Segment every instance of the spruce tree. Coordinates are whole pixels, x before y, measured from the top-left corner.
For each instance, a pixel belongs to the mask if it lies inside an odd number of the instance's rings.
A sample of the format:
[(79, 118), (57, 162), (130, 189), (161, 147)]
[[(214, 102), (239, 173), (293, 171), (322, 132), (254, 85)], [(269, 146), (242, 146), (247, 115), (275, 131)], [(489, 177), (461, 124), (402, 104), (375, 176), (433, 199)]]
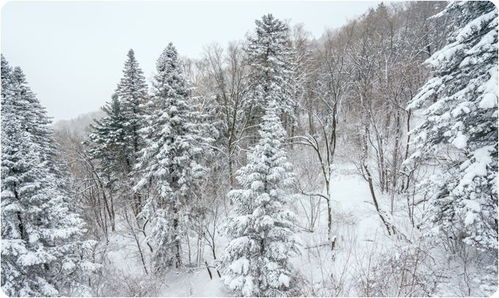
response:
[[(118, 176), (126, 176), (131, 172), (136, 161), (137, 155), (140, 150), (142, 143), (139, 132), (144, 114), (142, 108), (147, 98), (147, 85), (141, 69), (135, 58), (134, 51), (129, 49), (123, 71), (123, 75), (111, 100), (102, 108), (105, 114), (104, 118), (95, 122), (92, 127), (92, 133), (89, 138), (93, 142), (91, 151), (93, 156), (98, 159), (103, 163), (104, 171), (108, 173), (112, 173)], [(113, 149), (111, 161), (105, 156), (110, 154), (110, 149)]]
[(193, 199), (194, 181), (202, 173), (202, 168), (198, 163), (196, 157), (202, 150), (198, 145), (198, 137), (194, 126), (192, 106), (190, 102), (189, 89), (175, 47), (170, 43), (165, 49), (157, 61), (156, 68), (157, 72), (153, 81), (153, 90), (151, 106), (149, 108), (151, 114), (147, 121), (147, 126), (141, 130), (146, 144), (141, 151), (136, 170), (139, 179), (135, 189), (139, 190), (146, 186), (152, 187), (156, 194), (149, 196), (141, 214), (151, 220), (151, 232), (148, 237), (155, 247), (152, 259), (152, 266), (156, 274), (160, 274), (166, 269), (174, 265), (177, 269), (182, 264), (180, 239), (182, 231), (182, 215)]
[(139, 132), (142, 126), (145, 115), (143, 108), (147, 98), (147, 85), (142, 71), (137, 61), (133, 50), (129, 50), (123, 69), (123, 75), (111, 100), (102, 109), (106, 115), (101, 119), (95, 121), (91, 127), (92, 131), (89, 137), (89, 154), (93, 159), (98, 161), (98, 172), (105, 179), (107, 188), (111, 193), (118, 192), (126, 197), (132, 196), (133, 205), (135, 214), (139, 212), (142, 205), (141, 196), (132, 192), (134, 180), (131, 174), (143, 142)]
[(45, 243), (48, 236), (44, 226), (40, 227), (36, 218), (46, 219), (41, 208), (48, 208), (49, 202), (52, 196), (45, 177), (47, 173), (40, 166), (41, 162), (35, 151), (34, 147), (27, 132), (23, 131), (18, 119), (10, 119), (6, 114), (2, 112), (2, 241), (2, 288), (8, 296), (53, 296), (58, 294), (55, 283), (50, 279), (50, 272), (43, 266), (56, 260), (56, 256)]
[(125, 140), (125, 130), (124, 126), (125, 118), (122, 108), (122, 104), (119, 102), (118, 98), (115, 94), (111, 101), (105, 105), (102, 109), (106, 115), (103, 119), (95, 120), (91, 126), (92, 132), (89, 136), (89, 151), (91, 158), (95, 159), (100, 161), (99, 168), (99, 173), (106, 179), (107, 183), (106, 187), (112, 190), (124, 186), (116, 184), (127, 178), (127, 175), (130, 171), (127, 161), (127, 144)]
[(2, 53), (1, 58), (1, 84), (2, 84), (1, 92), (2, 104), (4, 100), (9, 94), (11, 86), (11, 77), (12, 69), (5, 58)]
[(434, 179), (431, 183), (439, 191), (432, 200), (434, 209), (434, 220), (443, 232), (454, 239), (461, 239), (467, 243), (481, 248), (497, 250), (497, 148), (497, 40), (497, 10), (492, 2), (468, 1), (470, 2), (452, 2), (437, 17), (447, 17), (450, 21), (450, 25), (454, 30), (450, 36), (446, 46), (432, 55), (426, 63), (434, 68), (434, 75), (423, 87), (410, 104), (409, 109), (423, 108), (423, 119), (421, 124), (414, 130), (416, 149), (408, 163), (419, 161), (448, 152), (445, 158), (440, 159), (443, 163), (443, 173), (441, 179)]
[(291, 41), (289, 35), (289, 28), (285, 23), (278, 19), (274, 18), (272, 14), (268, 14), (263, 16), (261, 20), (256, 20), (256, 33), (248, 39), (247, 55), (247, 59), (251, 69), (249, 79), (250, 91), (249, 100), (246, 104), (247, 112), (251, 114), (256, 124), (258, 124), (265, 111), (265, 107), (273, 100), (276, 101), (278, 109), (278, 115), (284, 119), (285, 128), (294, 124), (295, 118), (294, 112), (296, 103), (293, 98), (294, 94), (293, 74), (294, 68), (293, 64), (294, 58), (294, 54)]
[[(81, 240), (84, 231), (84, 223), (71, 208), (65, 181), (58, 175), (62, 172), (49, 156), (56, 154), (50, 130), (42, 124), (51, 123), (44, 113), (44, 109), (29, 89), (19, 68), (10, 73), (7, 61), (2, 58), (2, 78), (7, 78), (10, 82), (8, 92), (2, 92), (2, 193), (1, 197), (2, 209), (2, 271), (1, 275), (2, 289), (10, 296), (52, 296), (62, 294), (89, 294), (80, 292), (83, 288), (82, 278), (97, 267), (84, 258), (85, 253), (94, 243)], [(37, 122), (41, 127), (36, 127)]]
[(53, 138), (53, 133), (51, 127), (51, 120), (48, 116), (45, 108), (41, 105), (36, 96), (29, 87), (24, 74), (20, 67), (14, 67), (11, 72), (8, 81), (9, 81), (11, 97), (16, 99), (11, 103), (13, 112), (18, 114), (18, 117), (22, 117), (21, 122), (22, 128), (30, 134), (36, 144), (39, 145), (42, 155), (42, 161), (48, 161), (52, 172), (57, 174), (60, 178), (61, 175), (59, 166), (56, 161), (57, 152)]
[(298, 253), (298, 246), (294, 236), (295, 231), (294, 216), (289, 207), (291, 197), (286, 191), (293, 179), (286, 157), (286, 153), (282, 147), (285, 133), (278, 115), (279, 109), (275, 101), (271, 101), (260, 127), (260, 140), (248, 155), (248, 164), (239, 170), (237, 178), (243, 188), (229, 192), (229, 196), (234, 204), (234, 214), (227, 223), (227, 231), (231, 241), (225, 250), (224, 265), (224, 282), (236, 295), (253, 296), (274, 296), (297, 295), (296, 288), (297, 277), (289, 261), (290, 257)]
[(124, 140), (128, 147), (126, 152), (127, 164), (132, 169), (138, 152), (141, 148), (141, 143), (139, 131), (140, 129), (143, 116), (143, 105), (148, 96), (147, 91), (147, 85), (142, 71), (134, 55), (134, 51), (130, 49), (127, 55), (128, 58), (123, 69), (123, 76), (115, 92), (118, 98), (121, 108), (123, 119)]

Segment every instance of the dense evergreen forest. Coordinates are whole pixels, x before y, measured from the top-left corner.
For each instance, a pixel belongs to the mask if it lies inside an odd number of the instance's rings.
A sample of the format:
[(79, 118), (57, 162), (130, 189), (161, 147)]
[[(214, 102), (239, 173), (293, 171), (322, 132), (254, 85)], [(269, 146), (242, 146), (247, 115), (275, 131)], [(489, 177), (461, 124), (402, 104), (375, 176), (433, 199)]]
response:
[(155, 77), (147, 81), (133, 50), (124, 49), (122, 78), (100, 113), (92, 113), (90, 125), (54, 125), (20, 67), (12, 66), (2, 54), (1, 67), (1, 182), (1, 288), (7, 296), (490, 296), (497, 290), (497, 181), (498, 161), (497, 96), (498, 14), (493, 2), (425, 2), (382, 3), (342, 27), (328, 30), (318, 40), (305, 30), (306, 24), (294, 24), (267, 14), (258, 19), (248, 35), (227, 45), (209, 44), (200, 59), (185, 57), (169, 42), (156, 62)]

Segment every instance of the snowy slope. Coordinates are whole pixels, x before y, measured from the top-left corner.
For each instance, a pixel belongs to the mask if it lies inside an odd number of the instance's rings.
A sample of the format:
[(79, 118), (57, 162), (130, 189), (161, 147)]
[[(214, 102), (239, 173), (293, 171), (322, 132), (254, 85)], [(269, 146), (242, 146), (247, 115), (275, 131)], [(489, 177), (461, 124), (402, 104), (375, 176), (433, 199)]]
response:
[(295, 260), (296, 265), (309, 282), (309, 294), (328, 296), (346, 294), (344, 288), (330, 288), (331, 284), (340, 284), (352, 279), (354, 264), (363, 264), (370, 254), (370, 250), (374, 249), (374, 244), (385, 238), (384, 229), (372, 204), (368, 186), (365, 180), (355, 173), (355, 169), (351, 164), (345, 163), (338, 166), (332, 182), (331, 189), (333, 196), (333, 234), (337, 237), (334, 253), (334, 260), (329, 245), (324, 245), (327, 241), (327, 221), (324, 205), (323, 212), (318, 220), (318, 228), (313, 233), (305, 232), (299, 234), (303, 244), (302, 256)]
[[(419, 237), (417, 229), (412, 227), (408, 221), (403, 200), (399, 200), (393, 219), (399, 230), (399, 236), (389, 237), (373, 205), (367, 182), (355, 172), (355, 167), (346, 161), (335, 166), (335, 173), (331, 188), (333, 196), (333, 233), (337, 239), (333, 253), (327, 241), (327, 220), (324, 203), (313, 232), (304, 229), (297, 235), (302, 245), (302, 254), (292, 260), (295, 267), (301, 274), (304, 280), (303, 295), (334, 296), (363, 296), (375, 287), (383, 288), (385, 295), (401, 295), (406, 293), (386, 286), (390, 283), (398, 283), (399, 273), (395, 272), (389, 273), (386, 278), (387, 285), (379, 284), (380, 276), (375, 274), (387, 274), (380, 265), (386, 262), (410, 262), (412, 249), (410, 241)], [(199, 296), (218, 297), (231, 295), (217, 274), (215, 269), (211, 267), (212, 280), (202, 262), (206, 259), (210, 266), (214, 265), (207, 245), (203, 251), (202, 261), (199, 266), (189, 265), (179, 271), (174, 269), (161, 278), (156, 278), (145, 274), (133, 239), (126, 236), (125, 227), (121, 226), (110, 239), (105, 255), (106, 278), (111, 278), (112, 282), (106, 281), (108, 289), (100, 290), (100, 294), (117, 293), (123, 296), (164, 296), (168, 297)], [(431, 283), (438, 275), (438, 287), (433, 290), (441, 295), (466, 295), (471, 282), (477, 296), (491, 292), (490, 288), (480, 288), (482, 272), (479, 265), (468, 268), (471, 281), (467, 281), (468, 277), (454, 273), (463, 271), (463, 264), (457, 259), (446, 256), (439, 250), (431, 250), (431, 256), (421, 255), (421, 263), (410, 268)], [(306, 226), (306, 211), (299, 206), (307, 206), (296, 201), (294, 208), (302, 227)], [(217, 255), (222, 256), (227, 239), (220, 233), (217, 243)], [(390, 200), (377, 193), (381, 209), (388, 210)], [(299, 196), (297, 200), (309, 200), (304, 196)], [(431, 248), (421, 247), (422, 253)], [(184, 249), (184, 260), (188, 258)], [(433, 262), (433, 258), (444, 261)], [(144, 239), (140, 242), (145, 247)], [(109, 288), (110, 282), (115, 286)], [(148, 251), (145, 250), (147, 260)]]

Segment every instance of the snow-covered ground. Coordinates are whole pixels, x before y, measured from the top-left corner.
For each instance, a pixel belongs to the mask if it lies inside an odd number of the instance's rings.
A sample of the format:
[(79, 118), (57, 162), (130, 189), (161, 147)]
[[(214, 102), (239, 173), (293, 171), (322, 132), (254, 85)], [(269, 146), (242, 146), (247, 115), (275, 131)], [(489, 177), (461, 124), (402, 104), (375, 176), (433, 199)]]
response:
[(231, 294), (226, 291), (222, 282), (214, 270), (212, 268), (213, 279), (210, 281), (209, 275), (206, 269), (202, 268), (191, 272), (181, 272), (183, 273), (172, 272), (167, 275), (165, 284), (161, 287), (160, 295), (169, 297), (190, 296), (207, 296), (211, 297), (228, 296)]
[[(318, 295), (331, 295), (335, 289), (328, 288), (332, 279), (347, 278), (346, 274), (352, 274), (351, 270), (347, 270), (350, 262), (364, 262), (360, 258), (362, 251), (355, 252), (351, 249), (361, 250), (380, 240), (384, 236), (383, 227), (372, 204), (367, 183), (356, 173), (354, 167), (345, 162), (336, 169), (331, 189), (333, 196), (333, 233), (337, 238), (333, 260), (331, 251), (328, 245), (322, 246), (327, 240), (327, 219), (325, 211), (325, 205), (321, 206), (322, 212), (317, 219), (317, 223), (313, 232), (307, 231), (300, 232), (298, 236), (302, 244), (302, 254), (293, 260), (296, 267), (307, 281), (308, 287)], [(225, 288), (215, 269), (211, 268), (212, 278), (211, 280), (205, 265), (197, 267), (183, 269), (179, 271), (173, 270), (166, 275), (155, 289), (150, 289), (149, 295), (170, 296), (226, 296), (231, 295)], [(127, 236), (126, 227), (119, 225), (116, 232), (110, 239), (106, 252), (105, 265), (109, 271), (125, 280), (139, 280), (146, 277), (133, 238)], [(135, 291), (137, 287), (147, 292), (149, 289), (142, 289), (143, 285), (133, 285), (129, 283), (130, 289), (122, 289), (124, 293)], [(304, 210), (294, 205), (299, 219), (305, 220)], [(217, 249), (217, 255), (223, 254), (223, 244), (226, 239), (221, 239)], [(205, 248), (205, 260), (212, 260), (209, 250)], [(147, 252), (145, 244), (142, 239), (147, 262)], [(305, 197), (296, 197), (301, 200), (309, 200)], [(300, 225), (305, 226), (303, 221)]]
[[(325, 202), (322, 201), (321, 211), (313, 230), (303, 229), (297, 235), (302, 245), (301, 254), (292, 260), (295, 267), (301, 274), (304, 280), (303, 295), (334, 296), (343, 296), (348, 295), (359, 296), (366, 295), (374, 287), (383, 287), (385, 295), (405, 295), (409, 293), (377, 284), (376, 270), (385, 270), (379, 267), (380, 257), (393, 257), (392, 261), (412, 262), (412, 251), (404, 249), (414, 249), (410, 240), (417, 238), (418, 229), (412, 227), (409, 221), (402, 200), (395, 205), (395, 212), (392, 219), (396, 224), (399, 236), (389, 237), (373, 205), (367, 182), (356, 173), (354, 166), (347, 162), (343, 162), (335, 167), (331, 188), (333, 199), (333, 234), (336, 238), (335, 249), (331, 251), (327, 238), (327, 220)], [(100, 289), (99, 294), (116, 293), (125, 296), (207, 296), (211, 297), (224, 296), (231, 296), (214, 268), (210, 268), (212, 275), (211, 280), (204, 263), (206, 259), (210, 266), (215, 265), (210, 251), (206, 245), (200, 266), (188, 265), (180, 270), (172, 270), (162, 278), (155, 278), (152, 274), (146, 275), (133, 238), (127, 235), (126, 226), (119, 225), (107, 244), (104, 262), (107, 278), (112, 277), (112, 282), (106, 282), (108, 289)], [(493, 289), (480, 289), (481, 279), (470, 280), (476, 276), (480, 277), (484, 273), (478, 273), (479, 268), (470, 268), (469, 277), (453, 273), (463, 271), (463, 264), (437, 250), (431, 252), (431, 259), (435, 258), (434, 268), (428, 268), (426, 264), (410, 267), (421, 272), (423, 277), (427, 271), (429, 280), (433, 281), (435, 268), (443, 268), (438, 279), (439, 284), (435, 291), (443, 295), (465, 295), (471, 286), (476, 289), (475, 296), (490, 293)], [(294, 207), (301, 227), (307, 227), (307, 215), (310, 211), (308, 197), (296, 196)], [(220, 233), (217, 243), (217, 256), (221, 256), (227, 240)], [(389, 211), (389, 199), (377, 193), (381, 209)], [(398, 282), (400, 272), (393, 272), (386, 279), (387, 284), (394, 281)], [(143, 238), (141, 241), (148, 265), (148, 252)], [(404, 260), (404, 251), (409, 253)], [(401, 237), (410, 241), (400, 241)], [(184, 254), (184, 261), (189, 258)], [(425, 260), (421, 254), (421, 262)], [(298, 200), (303, 200), (301, 205)]]
[[(352, 279), (351, 275), (355, 273), (352, 269), (356, 263), (363, 263), (370, 254), (366, 253), (374, 244), (379, 242), (385, 236), (382, 225), (374, 207), (371, 198), (367, 182), (355, 172), (355, 168), (350, 163), (343, 163), (335, 168), (335, 172), (331, 185), (333, 217), (333, 235), (337, 238), (333, 253), (327, 244), (327, 221), (325, 203), (322, 209), (323, 211), (318, 219), (318, 228), (311, 232), (303, 232), (299, 235), (303, 244), (302, 255), (295, 259), (296, 265), (309, 283), (311, 294), (326, 296), (346, 294), (344, 286), (345, 282)], [(337, 288), (331, 288), (331, 284), (338, 284)]]

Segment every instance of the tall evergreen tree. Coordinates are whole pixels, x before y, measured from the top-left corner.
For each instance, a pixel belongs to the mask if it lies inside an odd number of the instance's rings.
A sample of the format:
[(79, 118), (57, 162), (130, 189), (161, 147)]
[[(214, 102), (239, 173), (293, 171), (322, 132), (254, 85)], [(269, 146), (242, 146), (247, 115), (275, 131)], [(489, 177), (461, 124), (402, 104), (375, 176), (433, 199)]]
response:
[(142, 131), (145, 141), (145, 145), (141, 152), (136, 169), (139, 179), (135, 189), (139, 190), (147, 185), (152, 186), (156, 193), (148, 198), (142, 213), (145, 217), (150, 218), (152, 225), (151, 232), (148, 237), (155, 247), (152, 259), (153, 270), (159, 274), (172, 265), (178, 268), (182, 265), (181, 251), (182, 213), (193, 199), (194, 180), (202, 173), (202, 167), (197, 163), (196, 156), (202, 151), (197, 142), (197, 136), (192, 117), (193, 113), (189, 95), (189, 89), (175, 47), (170, 43), (165, 49), (159, 58), (156, 65), (157, 74), (153, 78), (153, 95), (150, 109), (151, 114), (147, 121), (147, 126)]
[[(47, 220), (43, 210), (49, 207), (52, 196), (44, 169), (40, 166), (41, 160), (35, 151), (36, 147), (32, 142), (28, 133), (22, 129), (20, 121), (7, 113), (3, 107), (2, 112), (2, 264), (2, 288), (8, 296), (53, 296), (58, 294), (56, 286), (51, 279), (49, 272), (45, 266), (56, 260), (56, 256), (47, 245), (50, 230), (42, 220)], [(41, 219), (39, 224), (37, 218)]]
[(2, 89), (1, 87), (1, 92), (2, 104), (4, 100), (8, 95), (10, 91), (11, 85), (11, 79), (12, 69), (5, 58), (2, 53), (1, 58), (1, 83)]
[(248, 62), (251, 68), (249, 81), (250, 87), (250, 99), (247, 104), (247, 110), (254, 118), (257, 125), (265, 112), (265, 108), (272, 100), (276, 101), (278, 108), (278, 115), (284, 118), (285, 129), (288, 125), (293, 125), (295, 120), (294, 116), (295, 104), (294, 98), (293, 69), (294, 54), (289, 34), (289, 28), (285, 23), (269, 14), (263, 16), (261, 20), (256, 20), (256, 34), (250, 37), (248, 46), (246, 50)]
[(124, 185), (115, 185), (119, 182), (123, 182), (127, 178), (130, 171), (127, 161), (128, 154), (124, 123), (126, 120), (122, 108), (123, 105), (119, 102), (118, 97), (114, 95), (111, 102), (107, 103), (102, 109), (106, 115), (103, 119), (95, 120), (91, 126), (93, 133), (89, 135), (90, 144), (89, 149), (91, 157), (100, 161), (99, 171), (102, 176), (106, 178), (108, 188), (113, 189)]
[(119, 145), (119, 151), (114, 151), (115, 156), (114, 161), (102, 160), (106, 165), (119, 171), (114, 173), (118, 175), (126, 175), (130, 173), (133, 168), (138, 153), (142, 144), (139, 133), (143, 116), (142, 106), (147, 98), (147, 85), (141, 69), (135, 58), (134, 51), (129, 49), (123, 71), (123, 75), (111, 100), (103, 109), (106, 115), (101, 121), (96, 121), (93, 127), (93, 134), (89, 137), (95, 144), (93, 150), (95, 155), (102, 159), (109, 150), (109, 146), (115, 143)]
[(123, 77), (118, 85), (115, 93), (118, 97), (118, 101), (120, 102), (124, 121), (123, 122), (123, 127), (125, 135), (124, 140), (128, 147), (127, 150), (127, 163), (130, 168), (133, 168), (137, 154), (140, 149), (141, 145), (139, 130), (140, 131), (143, 112), (142, 107), (148, 95), (147, 92), (147, 85), (142, 71), (134, 55), (134, 51), (130, 49), (127, 55), (128, 58), (123, 69)]
[(290, 195), (285, 192), (292, 182), (292, 175), (282, 145), (285, 133), (278, 115), (279, 108), (276, 103), (272, 100), (263, 119), (260, 130), (261, 139), (248, 156), (248, 164), (238, 171), (238, 180), (243, 188), (229, 192), (229, 196), (234, 203), (234, 216), (230, 218), (227, 227), (228, 234), (231, 240), (225, 251), (224, 263), (225, 267), (224, 278), (226, 285), (238, 295), (251, 296), (273, 296), (296, 295), (296, 274), (289, 261), (290, 257), (298, 252), (298, 246), (294, 236), (295, 229), (293, 213), (289, 209)]
[(41, 157), (42, 161), (49, 161), (50, 170), (58, 176), (62, 177), (60, 165), (57, 162), (57, 152), (53, 138), (53, 133), (51, 127), (51, 120), (48, 116), (45, 108), (40, 103), (28, 85), (24, 73), (20, 67), (14, 67), (10, 72), (8, 81), (10, 86), (9, 91), (11, 97), (16, 99), (11, 104), (14, 113), (17, 113), (18, 117), (22, 117), (20, 123), (23, 129), (27, 131), (31, 136), (33, 140), (39, 147), (42, 152)]
[[(143, 142), (139, 133), (144, 117), (144, 105), (147, 98), (147, 85), (142, 71), (137, 61), (133, 50), (129, 50), (124, 66), (123, 75), (111, 100), (102, 108), (105, 114), (104, 118), (96, 121), (92, 126), (92, 132), (89, 137), (89, 153), (92, 158), (99, 161), (98, 169), (100, 174), (105, 179), (107, 189), (112, 193), (119, 192), (126, 197), (132, 196), (131, 190), (134, 182), (131, 174)], [(140, 194), (133, 194), (132, 200), (135, 213), (139, 212), (142, 205)], [(110, 210), (113, 215), (114, 210)]]
[(1, 276), (2, 288), (9, 296), (50, 296), (70, 293), (69, 284), (75, 289), (81, 290), (81, 279), (87, 269), (95, 269), (95, 266), (84, 259), (84, 252), (93, 244), (80, 239), (85, 231), (83, 222), (76, 214), (70, 204), (65, 181), (59, 176), (61, 172), (50, 156), (56, 154), (51, 131), (43, 125), (50, 122), (44, 113), (44, 109), (29, 89), (19, 68), (11, 72), (6, 61), (2, 58), (2, 78), (7, 78), (10, 83), (6, 92), (2, 92), (2, 193), (1, 197), (2, 209), (2, 272)]
[(443, 160), (444, 169), (442, 176), (441, 183), (433, 182), (438, 192), (433, 201), (435, 214), (434, 220), (445, 234), (482, 248), (497, 250), (497, 165), (498, 161), (497, 112), (497, 29), (498, 21), (496, 8), (492, 2), (471, 1), (467, 2), (452, 2), (437, 17), (448, 17), (454, 31), (451, 35), (446, 46), (432, 55), (426, 62), (435, 69), (434, 76), (424, 86), (409, 105), (409, 109), (424, 108), (424, 121), (412, 132), (415, 136), (416, 151), (409, 161), (416, 161), (437, 156), (446, 148), (450, 153)]

